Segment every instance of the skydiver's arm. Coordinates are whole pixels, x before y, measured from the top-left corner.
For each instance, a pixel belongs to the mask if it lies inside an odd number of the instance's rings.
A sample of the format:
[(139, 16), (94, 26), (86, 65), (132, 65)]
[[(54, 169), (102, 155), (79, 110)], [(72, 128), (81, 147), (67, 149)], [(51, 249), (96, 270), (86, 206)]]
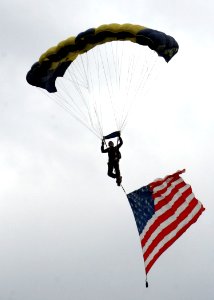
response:
[(117, 146), (119, 148), (123, 145), (123, 141), (120, 135), (119, 138)]
[(104, 153), (108, 152), (108, 148), (105, 149), (104, 146), (104, 140), (102, 140), (101, 148), (101, 152)]

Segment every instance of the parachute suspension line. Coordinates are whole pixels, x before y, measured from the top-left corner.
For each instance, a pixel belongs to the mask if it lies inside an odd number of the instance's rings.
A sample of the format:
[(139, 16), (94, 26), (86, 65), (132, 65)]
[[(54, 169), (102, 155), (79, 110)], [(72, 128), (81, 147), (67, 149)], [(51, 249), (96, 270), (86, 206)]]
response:
[(122, 51), (121, 55), (122, 56), (118, 55), (119, 50), (118, 49), (120, 44), (121, 46), (121, 43), (118, 44), (117, 42), (116, 53), (116, 58), (118, 58), (117, 61), (117, 67), (118, 73), (117, 71), (118, 77), (118, 87), (120, 91), (121, 85), (121, 76), (122, 72), (121, 74), (122, 70), (121, 72), (122, 68), (122, 62), (124, 54), (124, 44), (122, 44)]
[(156, 65), (157, 61), (157, 56), (155, 52), (153, 52), (153, 54), (148, 61), (148, 57), (146, 57), (147, 67), (146, 72), (144, 72), (143, 77), (143, 81), (139, 83), (139, 88), (136, 92), (136, 94), (137, 94), (139, 90), (145, 86), (147, 81), (148, 81), (149, 77), (151, 77), (152, 72)]
[(101, 92), (101, 88), (100, 79), (101, 75), (100, 68), (99, 59), (97, 55), (95, 55), (95, 51), (92, 51), (94, 63), (95, 63), (96, 73), (97, 77), (95, 79), (93, 76), (93, 80), (94, 78), (98, 84), (98, 95), (95, 99), (96, 111), (95, 109), (98, 124), (101, 137), (103, 137), (103, 117), (101, 107), (102, 99)]
[[(139, 64), (140, 52), (139, 52), (137, 57), (131, 53), (132, 57), (132, 64), (130, 61), (128, 73), (129, 75), (129, 86), (127, 81), (127, 84), (128, 88), (126, 89), (127, 105), (125, 112), (124, 110), (125, 114), (124, 113), (123, 118), (122, 129), (124, 129), (127, 123), (128, 116), (134, 103), (134, 101), (136, 97), (131, 95), (130, 94), (130, 90), (133, 90), (133, 92), (136, 88), (136, 84), (133, 79), (133, 77), (134, 71)], [(141, 73), (137, 76), (139, 77), (138, 80), (142, 80), (141, 77)], [(141, 70), (144, 70), (145, 72), (145, 67), (143, 66)]]
[[(70, 93), (67, 87), (64, 83), (65, 80), (64, 80), (60, 82), (59, 86), (60, 88), (56, 94), (56, 97), (60, 103), (64, 105), (64, 107), (67, 107), (73, 114), (72, 109), (76, 113), (79, 119), (86, 119), (86, 117), (84, 113), (80, 108), (75, 102)], [(67, 99), (68, 97), (69, 101)], [(63, 90), (63, 94), (62, 92)]]
[[(82, 68), (84, 73), (84, 77), (85, 76), (88, 88), (87, 91), (88, 89), (88, 99), (89, 97), (88, 101), (85, 101), (88, 113), (89, 119), (90, 119), (90, 123), (93, 129), (94, 128), (96, 130), (94, 127), (94, 123), (92, 117), (92, 115), (90, 111), (90, 100), (89, 102), (90, 98), (89, 95), (92, 96), (89, 80), (89, 76), (87, 75), (89, 71), (90, 68), (89, 67), (88, 56), (86, 51), (85, 56), (86, 62), (86, 66), (85, 68), (85, 64), (83, 60), (83, 56), (81, 55), (80, 55)], [(87, 71), (86, 69), (87, 66)]]
[[(88, 56), (86, 51), (84, 58), (83, 55), (80, 55), (81, 63), (82, 68), (85, 76), (88, 88), (87, 87), (88, 93), (88, 100), (86, 102), (87, 104), (88, 114), (92, 128), (94, 128), (94, 122), (92, 116), (90, 101), (91, 103), (90, 95), (92, 98), (92, 94), (91, 91), (93, 88), (91, 90), (90, 82), (89, 83), (90, 76), (88, 75), (90, 70), (89, 65)], [(85, 61), (83, 60), (85, 57)]]
[(111, 94), (109, 84), (108, 79), (105, 68), (103, 58), (101, 53), (100, 48), (98, 48), (99, 56), (100, 56), (100, 60), (102, 64), (102, 67), (103, 73), (105, 77), (106, 82), (109, 96), (111, 99)]
[(76, 63), (72, 63), (72, 64), (67, 70), (67, 71), (71, 78), (72, 78), (71, 73), (71, 69), (75, 72), (73, 73), (78, 75), (77, 76), (79, 75), (79, 77), (82, 81), (81, 83), (80, 80), (78, 84), (86, 89), (88, 89), (88, 85), (87, 78), (84, 73), (81, 69), (79, 62), (78, 64), (79, 58), (78, 60), (77, 58)]
[[(118, 87), (116, 87), (116, 80), (114, 80), (114, 85), (113, 82), (113, 78), (115, 78), (117, 73), (116, 65), (114, 62), (114, 58), (113, 43), (110, 43), (109, 51), (111, 51), (111, 55), (113, 64), (111, 64), (110, 64), (107, 54), (107, 62), (109, 71), (109, 75), (112, 91), (112, 95), (113, 97), (117, 96), (118, 98), (118, 95), (116, 95), (115, 91), (118, 90)], [(118, 107), (116, 107), (116, 103), (117, 104), (119, 99), (114, 99), (114, 101), (111, 97), (111, 104), (114, 114), (115, 121), (117, 129), (118, 130), (120, 130), (120, 125), (119, 118)], [(116, 46), (119, 44), (117, 43), (115, 44), (118, 44), (114, 46)], [(106, 47), (107, 49), (107, 44)], [(112, 65), (112, 69), (111, 66), (111, 65)]]
[[(90, 112), (90, 108), (89, 103), (86, 99), (87, 95), (84, 95), (83, 92), (80, 87), (79, 83), (77, 81), (77, 84), (75, 86), (78, 93), (83, 102), (84, 105), (87, 111), (87, 114), (89, 122), (92, 128), (94, 129), (94, 127), (92, 117)], [(81, 54), (80, 59), (81, 60), (77, 60), (76, 64), (83, 73), (82, 73), (83, 78), (85, 78), (86, 86), (87, 86), (86, 91), (90, 92), (89, 91), (89, 84), (87, 74), (86, 68), (87, 64), (87, 61), (86, 63), (86, 67)]]
[[(91, 102), (92, 100), (91, 106), (93, 110), (96, 121), (97, 121), (96, 128), (99, 132), (101, 138), (103, 136), (102, 123), (102, 116), (100, 110), (100, 105), (98, 105), (100, 99), (98, 99), (92, 91), (96, 90), (95, 89), (94, 86), (94, 77), (91, 71), (92, 71), (91, 68), (88, 67), (87, 74), (89, 74), (88, 79), (90, 79), (89, 85), (89, 93), (91, 97)], [(97, 70), (99, 75), (99, 73), (99, 70), (94, 53), (94, 51), (90, 51), (93, 55), (93, 59)], [(98, 80), (99, 90), (100, 88), (99, 76), (98, 77), (96, 83)], [(86, 57), (88, 58), (88, 53), (86, 53)], [(88, 60), (89, 62), (89, 59)], [(89, 67), (89, 64), (88, 65)]]
[[(81, 86), (78, 81), (77, 76), (73, 75), (73, 74), (69, 68), (66, 75), (68, 76), (63, 79), (65, 80), (67, 79), (71, 84), (72, 82), (72, 86), (79, 96), (86, 109), (87, 109), (87, 104), (85, 100), (85, 98), (82, 91)], [(63, 89), (70, 101), (69, 102), (70, 107), (72, 102), (73, 108), (76, 108), (76, 111), (82, 112), (81, 113), (84, 119), (87, 119), (87, 117), (85, 113), (79, 108), (81, 107), (77, 101), (72, 97), (71, 92), (64, 84), (64, 83), (62, 80)], [(64, 97), (61, 98), (64, 99)]]
[[(119, 52), (120, 51), (121, 53), (120, 46), (122, 45), (124, 49), (124, 44), (119, 41), (114, 41), (116, 42), (111, 43), (113, 56), (114, 63), (115, 77), (115, 84), (118, 91), (120, 91), (121, 87), (121, 69), (122, 63), (123, 51), (121, 56)], [(115, 51), (114, 52), (113, 45), (115, 49)]]
[[(57, 94), (56, 95), (60, 98), (62, 103), (64, 102), (65, 105), (70, 108), (71, 112), (73, 109), (77, 116), (78, 114), (80, 119), (87, 120), (87, 116), (84, 112), (84, 111), (80, 109), (81, 106), (76, 104), (78, 103), (74, 101), (76, 100), (72, 97), (72, 96), (70, 91), (66, 85), (65, 84), (66, 80), (61, 80), (60, 83), (60, 88)], [(76, 84), (72, 85), (76, 91), (79, 95), (85, 106), (86, 107), (85, 101), (84, 100), (84, 96), (83, 96), (81, 91), (76, 80), (72, 81)], [(67, 102), (67, 97), (70, 100), (68, 101)], [(62, 93), (63, 91), (63, 95)], [(70, 83), (70, 80), (69, 81)]]
[(128, 97), (130, 90), (130, 89), (132, 82), (133, 78), (132, 74), (133, 76), (134, 61), (134, 57), (132, 56), (133, 57), (129, 57), (129, 63), (126, 82), (126, 88), (127, 86), (126, 91), (127, 97)]
[[(114, 43), (110, 43), (111, 47), (111, 49), (113, 60), (114, 72), (115, 70), (114, 74), (115, 72), (114, 76), (115, 74), (115, 83), (118, 88), (119, 86), (119, 74), (120, 76), (119, 72), (116, 71), (119, 69), (118, 64), (118, 60), (115, 58), (119, 57), (117, 56), (118, 50), (117, 44), (119, 43), (115, 42)], [(115, 44), (115, 48), (114, 46)]]
[(56, 97), (51, 98), (50, 94), (47, 95), (53, 100), (63, 109), (68, 112), (70, 116), (71, 116), (78, 121), (85, 127), (90, 130), (93, 134), (99, 138), (100, 138), (97, 134), (95, 130), (92, 130), (94, 129), (90, 127), (87, 123), (83, 121), (83, 118), (78, 117), (77, 113), (74, 112), (70, 107), (65, 105), (65, 103), (63, 103), (59, 95), (56, 95)]
[(147, 56), (145, 56), (145, 62), (142, 66), (141, 70), (136, 89), (134, 89), (135, 91), (132, 102), (130, 104), (129, 110), (127, 110), (127, 114), (125, 118), (124, 117), (124, 122), (122, 128), (123, 128), (123, 130), (127, 123), (128, 115), (132, 108), (135, 101), (136, 101), (137, 97), (143, 90), (145, 95), (145, 87), (148, 82), (154, 69), (157, 63), (157, 56), (155, 52), (152, 53), (154, 54), (150, 57), (149, 61)]
[[(122, 127), (124, 111), (125, 111), (126, 107), (127, 98), (124, 97), (124, 89), (122, 81), (122, 74), (123, 67), (126, 62), (126, 57), (124, 60), (124, 48), (126, 43), (121, 42), (117, 42), (116, 45), (117, 52), (116, 56), (117, 60), (117, 64), (115, 64), (116, 73), (118, 74), (118, 84), (119, 98), (117, 102), (120, 102), (118, 109), (120, 109), (120, 113), (118, 110), (118, 117), (120, 117), (119, 126), (118, 125), (118, 130), (122, 131)], [(118, 54), (119, 51), (119, 56)]]
[[(117, 116), (117, 130), (121, 131), (121, 116), (122, 114), (121, 109), (123, 108), (124, 100), (124, 98), (122, 102), (121, 99), (122, 96), (121, 91), (121, 69), (123, 57), (123, 51), (124, 47), (123, 43), (120, 42), (122, 41), (116, 41), (111, 44), (112, 45), (112, 49), (113, 65), (115, 73), (115, 87), (117, 99), (115, 99), (115, 107), (114, 109)], [(115, 45), (115, 53), (114, 55), (113, 44)]]
[[(62, 80), (59, 78), (59, 84), (63, 87), (57, 91), (61, 97), (57, 96), (55, 100), (60, 106), (66, 110), (82, 124), (86, 127), (98, 137), (103, 138), (103, 115), (106, 111), (104, 102), (106, 101), (111, 113), (112, 121), (114, 121), (118, 131), (123, 131), (127, 123), (128, 117), (136, 99), (146, 84), (156, 64), (156, 60), (142, 57), (144, 52), (139, 45), (140, 52), (136, 47), (132, 47), (131, 42), (125, 42), (115, 41), (98, 46), (94, 52), (94, 49), (79, 56), (75, 62), (71, 64)], [(72, 84), (70, 91), (68, 83)], [(104, 86), (103, 81), (107, 83)]]
[[(91, 118), (90, 109), (87, 101), (86, 100), (84, 93), (83, 95), (84, 90), (81, 89), (81, 84), (79, 84), (78, 79), (79, 79), (76, 75), (74, 67), (78, 70), (83, 70), (83, 72), (78, 71), (81, 76), (81, 78), (85, 78), (86, 86), (83, 86), (87, 92), (89, 88), (89, 86), (88, 79), (86, 74), (85, 66), (81, 55), (81, 61), (77, 60), (68, 70), (67, 74), (66, 75), (68, 74), (68, 78), (64, 77), (62, 81), (59, 83), (64, 87), (60, 89), (56, 95), (58, 96), (58, 99), (54, 99), (61, 107), (70, 112), (71, 115), (92, 132), (99, 138), (103, 135), (99, 134), (98, 136), (98, 134), (94, 128), (93, 120)], [(71, 93), (64, 84), (66, 80), (72, 83), (72, 87), (76, 92), (79, 95), (80, 101), (81, 99), (87, 112), (87, 116), (82, 109), (80, 109), (81, 105), (76, 101), (74, 99), (71, 95)], [(60, 97), (58, 93), (62, 92), (63, 90), (63, 95)], [(66, 98), (70, 98), (68, 102)], [(88, 120), (87, 123), (83, 120)], [(88, 125), (88, 121), (89, 121), (90, 126)], [(80, 65), (81, 62), (81, 67)]]
[(130, 45), (130, 42), (126, 41), (125, 43), (122, 43), (122, 51), (120, 63), (120, 71), (119, 69), (120, 77), (120, 93), (123, 99), (121, 102), (121, 111), (120, 118), (121, 116), (120, 125), (120, 129), (122, 132), (123, 128), (124, 117), (127, 111), (129, 99), (127, 90), (128, 91), (130, 86), (129, 82), (130, 74), (130, 67), (132, 58), (131, 58), (133, 53), (130, 54), (130, 50), (128, 46)]
[(151, 56), (148, 62), (148, 57), (145, 58), (145, 67), (144, 65), (145, 70), (142, 69), (142, 81), (139, 80), (138, 87), (134, 95), (134, 99), (136, 99), (139, 93), (141, 93), (142, 90), (144, 90), (144, 96), (145, 94), (145, 87), (148, 82), (149, 82), (149, 78), (151, 77), (151, 73), (152, 74), (157, 62), (157, 56), (155, 52), (153, 52), (152, 58)]
[[(109, 47), (108, 43), (106, 44), (104, 44), (105, 53), (106, 61), (106, 72), (109, 76), (108, 75), (109, 81), (109, 86), (110, 94), (110, 98), (112, 98), (113, 94), (113, 87), (111, 75), (111, 69), (109, 60), (109, 56), (107, 50), (108, 45)], [(112, 53), (111, 54), (112, 56)]]
[(68, 116), (70, 116), (76, 120), (80, 123), (86, 128), (93, 134), (98, 138), (100, 138), (95, 131), (90, 128), (87, 124), (88, 123), (83, 122), (81, 118), (77, 117), (70, 108), (63, 103), (62, 100), (59, 95), (54, 95), (49, 93), (45, 93), (47, 92), (43, 90), (45, 89), (40, 89), (41, 92), (47, 96), (53, 101), (60, 107), (70, 115)]
[[(121, 62), (120, 75), (121, 77), (123, 73), (125, 77), (122, 79), (124, 80), (123, 84), (123, 88), (122, 90), (120, 86), (121, 93), (121, 95), (123, 91), (123, 100), (121, 103), (122, 109), (120, 115), (120, 130), (122, 131), (124, 128), (124, 123), (126, 118), (126, 114), (127, 116), (129, 112), (130, 103), (132, 99), (130, 93), (130, 91), (134, 85), (134, 76), (135, 65), (136, 65), (138, 61), (136, 58), (134, 50), (130, 47), (127, 47), (126, 52), (125, 59), (124, 56), (124, 48), (122, 49), (123, 51), (121, 57)], [(125, 73), (122, 69), (122, 65), (124, 67), (125, 65)], [(130, 42), (126, 42), (127, 46), (130, 46)], [(125, 43), (123, 43), (122, 42), (123, 48)]]
[[(129, 103), (131, 100), (129, 96), (129, 92), (131, 83), (131, 79), (133, 74), (131, 71), (131, 67), (133, 59), (134, 53), (133, 53), (134, 51), (129, 48), (128, 48), (125, 55), (123, 53), (123, 60), (121, 63), (121, 77), (123, 73), (124, 74), (124, 78), (122, 79), (126, 82), (122, 84), (124, 85), (123, 91), (124, 95), (122, 96), (125, 98), (123, 102), (123, 110), (121, 116), (121, 130), (123, 130), (123, 124), (125, 120), (125, 117), (128, 113), (129, 107)], [(125, 65), (127, 65), (125, 69), (124, 71), (122, 68)], [(130, 46), (130, 42), (127, 41), (126, 43)], [(125, 44), (122, 45), (125, 47)]]
[(126, 87), (125, 94), (126, 92), (125, 98), (126, 96), (126, 101), (124, 101), (124, 105), (122, 114), (121, 115), (121, 129), (123, 129), (123, 125), (126, 118), (126, 114), (127, 116), (129, 112), (129, 108), (131, 100), (130, 91), (133, 85), (134, 85), (133, 81), (134, 75), (133, 77), (136, 61), (136, 59), (133, 53), (131, 53), (133, 52), (129, 53), (129, 57), (127, 58), (128, 66), (127, 74), (126, 78), (126, 82), (125, 87)]
[[(93, 91), (93, 86), (91, 90), (91, 82), (89, 81), (90, 77), (90, 71), (88, 59), (87, 53), (84, 54), (84, 59), (83, 61), (83, 56), (81, 56), (80, 65), (81, 63), (81, 68), (83, 71), (85, 79), (87, 83), (87, 87), (86, 91), (87, 91), (85, 98), (86, 98), (85, 100), (87, 111), (88, 117), (90, 121), (90, 125), (93, 129), (95, 131), (98, 133), (97, 130), (93, 116), (93, 103), (92, 99), (93, 95), (91, 92), (92, 89)], [(100, 133), (99, 136), (101, 136)]]
[[(98, 48), (99, 55), (101, 62), (103, 73), (105, 78), (108, 91), (110, 103), (113, 111), (113, 114), (114, 120), (118, 128), (116, 115), (115, 112), (114, 107), (112, 99), (112, 95), (111, 92), (108, 78), (107, 73), (107, 71), (105, 67), (104, 60), (104, 59), (100, 50), (100, 48)], [(106, 62), (109, 66), (108, 58), (107, 56), (107, 60)], [(104, 45), (104, 47), (106, 51), (106, 46), (104, 43), (103, 47)], [(112, 74), (108, 74), (110, 75)], [(110, 77), (112, 76), (108, 76)]]
[[(118, 101), (119, 100), (114, 98), (118, 96), (115, 91), (119, 89), (117, 88), (116, 87), (116, 80), (113, 81), (113, 78), (115, 78), (114, 73), (117, 74), (116, 65), (117, 64), (114, 64), (114, 54), (112, 44), (114, 43), (110, 43), (111, 46), (109, 47), (110, 49), (108, 50), (112, 52), (111, 53), (110, 57), (112, 57), (112, 60), (113, 64), (110, 65), (109, 59), (107, 54), (107, 61), (109, 72), (109, 78), (111, 83), (112, 91), (112, 97), (110, 98), (112, 110), (113, 110), (115, 122), (118, 131), (119, 129), (120, 131), (120, 127), (118, 115), (118, 110), (116, 106), (116, 104)], [(117, 45), (119, 43), (116, 43), (116, 47)], [(107, 44), (105, 46), (107, 49)], [(109, 67), (112, 65), (112, 68)], [(113, 83), (114, 81), (114, 85)], [(113, 72), (114, 71), (116, 72)]]
[[(89, 80), (89, 76), (87, 76), (88, 72), (88, 59), (86, 54), (85, 56), (85, 60), (84, 62), (83, 57), (81, 54), (80, 59), (81, 60), (77, 60), (73, 65), (80, 70), (82, 70), (82, 74), (81, 72), (79, 72), (86, 83), (86, 86), (85, 91), (87, 91), (87, 93), (88, 94), (84, 95), (80, 85), (78, 81), (73, 80), (73, 77), (76, 77), (71, 73), (73, 72), (69, 72), (70, 77), (72, 78), (72, 82), (76, 83), (74, 84), (75, 88), (81, 99), (87, 111), (87, 116), (89, 116), (85, 118), (89, 120), (90, 127), (91, 126), (95, 132), (97, 131), (92, 116), (90, 105), (89, 96), (91, 96), (92, 93), (91, 92)], [(100, 138), (102, 136), (101, 133), (99, 134)], [(76, 74), (75, 71), (74, 74)], [(86, 99), (87, 96), (87, 101)], [(86, 69), (87, 67), (87, 71)]]
[[(142, 53), (141, 46), (137, 45), (132, 46), (134, 45), (128, 41), (122, 42), (119, 41), (111, 43), (113, 50), (113, 44), (116, 45), (115, 50), (112, 56), (115, 57), (116, 52), (116, 59), (117, 63), (113, 63), (114, 69), (117, 75), (115, 79), (117, 89), (119, 93), (118, 98), (116, 103), (120, 102), (120, 106), (118, 106), (118, 130), (122, 131), (126, 124), (128, 115), (131, 109), (132, 104), (133, 100), (133, 94), (136, 88), (137, 84), (136, 79), (142, 80), (142, 75), (139, 76), (140, 67), (142, 59)], [(134, 71), (137, 70), (137, 72)]]

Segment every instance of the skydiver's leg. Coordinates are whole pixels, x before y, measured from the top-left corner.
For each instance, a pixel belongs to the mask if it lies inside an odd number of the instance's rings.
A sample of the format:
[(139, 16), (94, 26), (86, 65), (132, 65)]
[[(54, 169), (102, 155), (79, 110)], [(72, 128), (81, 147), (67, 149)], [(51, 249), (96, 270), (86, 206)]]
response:
[(110, 162), (108, 164), (108, 174), (107, 172), (108, 176), (109, 176), (113, 178), (116, 178), (116, 174), (114, 172), (113, 174), (114, 164)]
[(115, 162), (114, 166), (116, 177), (116, 181), (118, 186), (121, 184), (122, 180), (122, 176), (120, 174), (119, 164), (119, 160)]
[(119, 161), (115, 161), (114, 163), (114, 167), (116, 178), (120, 177), (120, 172), (119, 165)]

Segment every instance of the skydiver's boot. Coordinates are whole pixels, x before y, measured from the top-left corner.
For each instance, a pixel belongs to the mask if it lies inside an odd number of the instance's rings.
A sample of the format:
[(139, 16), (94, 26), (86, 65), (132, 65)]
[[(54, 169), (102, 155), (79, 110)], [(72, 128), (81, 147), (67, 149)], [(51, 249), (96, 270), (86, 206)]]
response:
[(120, 186), (122, 181), (122, 176), (119, 176), (116, 180), (118, 186)]

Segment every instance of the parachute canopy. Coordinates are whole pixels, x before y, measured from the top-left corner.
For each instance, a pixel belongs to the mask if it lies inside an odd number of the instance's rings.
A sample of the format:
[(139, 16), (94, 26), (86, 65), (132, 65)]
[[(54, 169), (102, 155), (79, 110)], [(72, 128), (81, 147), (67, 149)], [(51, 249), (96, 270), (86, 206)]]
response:
[(57, 91), (55, 83), (57, 77), (62, 77), (69, 66), (79, 55), (84, 53), (97, 46), (108, 42), (117, 41), (130, 41), (137, 44), (148, 47), (153, 50), (167, 62), (178, 52), (178, 44), (174, 38), (162, 32), (144, 27), (144, 26), (129, 24), (108, 24), (102, 25), (97, 28), (91, 28), (79, 34), (75, 37), (71, 37), (61, 42), (56, 46), (51, 48), (40, 57), (39, 61), (34, 64), (28, 73), (26, 78), (29, 84), (46, 89), (48, 92), (53, 93)]
[(56, 46), (51, 48), (41, 55), (39, 61), (35, 63), (27, 74), (26, 78), (29, 84), (40, 88), (61, 107), (68, 112), (94, 134), (101, 139), (110, 132), (122, 131), (126, 124), (127, 120), (135, 99), (144, 99), (143, 95), (146, 91), (145, 87), (151, 84), (154, 74), (174, 56), (178, 50), (178, 44), (174, 38), (162, 32), (144, 27), (139, 25), (127, 24), (119, 25), (121, 24), (102, 25), (96, 28), (92, 28), (80, 33), (75, 37), (71, 37), (61, 42)]

